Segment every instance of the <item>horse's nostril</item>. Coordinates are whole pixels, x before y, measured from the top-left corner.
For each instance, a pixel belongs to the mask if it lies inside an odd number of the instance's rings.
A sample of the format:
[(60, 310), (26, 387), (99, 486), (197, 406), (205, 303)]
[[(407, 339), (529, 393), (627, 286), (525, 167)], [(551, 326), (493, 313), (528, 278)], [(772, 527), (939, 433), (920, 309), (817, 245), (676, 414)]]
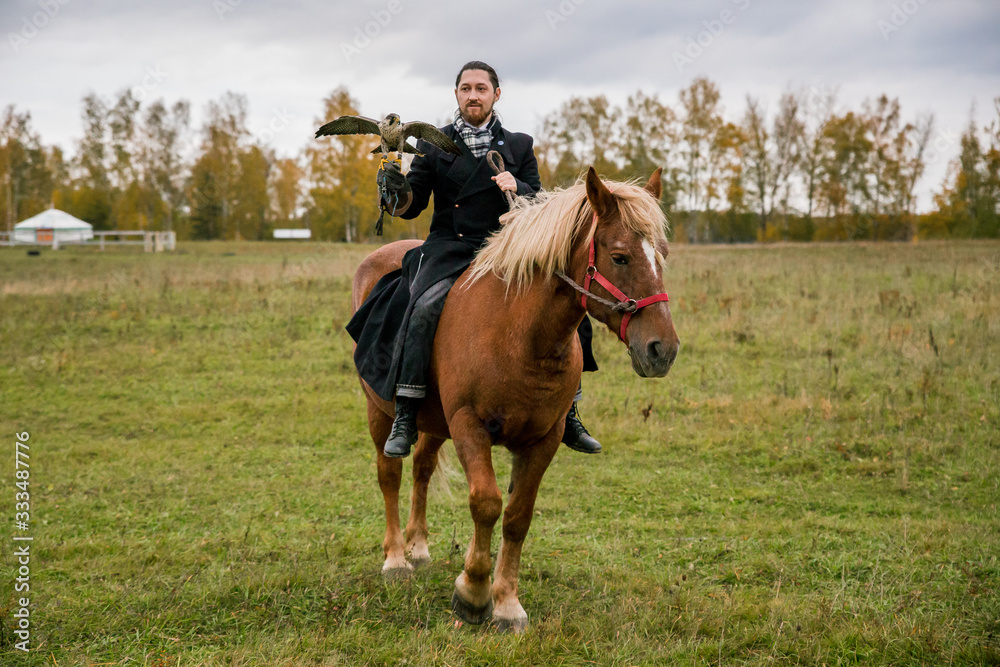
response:
[(659, 358), (663, 356), (663, 344), (658, 340), (650, 342), (647, 346), (647, 352), (648, 358), (652, 361), (658, 360)]

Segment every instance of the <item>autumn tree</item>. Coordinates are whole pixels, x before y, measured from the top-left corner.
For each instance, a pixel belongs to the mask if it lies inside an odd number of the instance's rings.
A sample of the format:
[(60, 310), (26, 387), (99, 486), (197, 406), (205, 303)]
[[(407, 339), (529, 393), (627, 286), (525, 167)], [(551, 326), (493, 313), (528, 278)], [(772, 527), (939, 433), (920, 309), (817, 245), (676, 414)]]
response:
[(816, 87), (812, 87), (808, 92), (803, 92), (797, 95), (800, 109), (802, 109), (802, 129), (799, 135), (798, 159), (798, 172), (803, 183), (806, 204), (805, 217), (805, 240), (811, 240), (815, 225), (813, 219), (815, 207), (818, 199), (822, 174), (823, 159), (829, 145), (826, 128), (834, 115), (837, 92)]
[(544, 119), (536, 152), (539, 162), (539, 167), (544, 187), (565, 186), (572, 184), (591, 165), (602, 176), (613, 178), (618, 175), (621, 152), (621, 110), (610, 103), (606, 96), (601, 95), (590, 98), (572, 97)]
[[(716, 210), (724, 202), (742, 208), (744, 199), (743, 188), (743, 157), (746, 137), (741, 128), (732, 123), (725, 123), (717, 129), (710, 142), (705, 179), (705, 212), (708, 213)], [(738, 185), (738, 192), (733, 190), (733, 184)]]
[[(712, 242), (735, 242), (753, 240), (753, 236), (748, 236), (745, 229), (746, 187), (744, 169), (746, 144), (748, 140), (743, 128), (732, 123), (725, 123), (718, 130), (711, 145), (709, 175), (707, 181), (708, 199), (706, 213), (710, 226), (707, 239)], [(725, 212), (715, 212), (713, 204), (717, 199), (721, 205), (725, 201)]]
[(759, 225), (762, 233), (765, 229), (769, 213), (768, 198), (772, 181), (773, 166), (771, 161), (770, 138), (765, 111), (758, 100), (747, 95), (747, 108), (744, 116), (743, 127), (747, 140), (746, 149), (747, 179), (750, 186), (749, 193), (753, 204), (759, 213)]
[(161, 100), (157, 100), (146, 109), (143, 117), (142, 140), (138, 157), (145, 190), (150, 193), (146, 212), (154, 229), (172, 230), (179, 219), (185, 200), (184, 184), (187, 177), (187, 168), (183, 156), (189, 138), (190, 126), (190, 104), (183, 99), (169, 107)]
[(250, 137), (246, 126), (247, 104), (246, 97), (229, 92), (223, 95), (219, 102), (209, 102), (206, 121), (202, 129), (201, 152), (193, 165), (189, 188), (189, 198), (191, 202), (191, 226), (192, 236), (199, 239), (234, 238), (238, 232), (231, 219), (237, 195), (237, 186), (241, 177), (240, 155)]
[(136, 181), (136, 163), (134, 159), (138, 153), (137, 136), (137, 119), (140, 103), (133, 95), (131, 89), (126, 89), (118, 98), (113, 106), (107, 110), (107, 120), (111, 152), (109, 173), (112, 187), (123, 191)]
[(66, 210), (66, 202), (71, 200), (73, 191), (73, 181), (71, 173), (71, 165), (60, 146), (51, 146), (46, 149), (46, 159), (47, 169), (52, 178), (53, 188), (51, 203), (55, 209)]
[(294, 225), (298, 216), (300, 207), (303, 202), (305, 171), (296, 158), (282, 158), (276, 160), (272, 169), (269, 186), (272, 215), (276, 225), (289, 226)]
[[(742, 127), (747, 139), (746, 153), (750, 186), (749, 191), (751, 200), (758, 213), (759, 236), (763, 238), (768, 235), (768, 224), (776, 207), (786, 214), (791, 196), (792, 176), (797, 170), (801, 157), (802, 139), (805, 128), (801, 115), (798, 96), (786, 92), (780, 99), (777, 113), (769, 130), (765, 110), (758, 100), (747, 96), (747, 108)], [(787, 239), (787, 228), (783, 233)]]
[(82, 112), (83, 132), (74, 161), (75, 170), (80, 173), (75, 181), (71, 196), (65, 203), (65, 211), (92, 224), (96, 230), (114, 228), (112, 187), (109, 172), (109, 133), (107, 121), (108, 105), (94, 92), (84, 96)]
[[(369, 154), (374, 144), (371, 137), (344, 135), (319, 138), (312, 142), (306, 150), (310, 188), (308, 218), (315, 238), (352, 242), (371, 236), (369, 232), (378, 216), (378, 199), (375, 178), (380, 158)], [(357, 105), (345, 88), (339, 87), (323, 100), (323, 115), (316, 120), (316, 126), (343, 115), (358, 115)], [(402, 223), (389, 221), (387, 216), (386, 236), (394, 233), (389, 225)]]
[(964, 238), (1000, 236), (1000, 150), (1000, 97), (994, 100), (995, 116), (989, 125), (984, 128), (982, 138), (971, 113), (969, 123), (961, 138), (959, 155), (949, 166), (949, 174), (941, 192), (935, 195), (936, 210), (923, 225), (921, 236), (960, 237)]
[(990, 147), (982, 153), (983, 189), (987, 203), (983, 208), (984, 216), (981, 227), (983, 236), (996, 238), (1000, 236), (1000, 97), (994, 99), (994, 117), (985, 130)]
[(865, 100), (863, 108), (868, 128), (867, 133), (871, 143), (870, 162), (867, 167), (871, 208), (870, 212), (871, 228), (870, 236), (875, 239), (890, 238), (899, 234), (903, 213), (899, 191), (910, 135), (915, 129), (913, 125), (902, 123), (898, 99), (890, 99), (884, 94), (873, 101)]
[(54, 184), (53, 177), (49, 167), (50, 156), (43, 147), (37, 134), (32, 130), (30, 112), (18, 113), (11, 104), (5, 109), (0, 117), (0, 206), (6, 230), (10, 232), (15, 224), (21, 220), (36, 214), (49, 207), (52, 199)]
[(707, 220), (711, 198), (707, 175), (711, 168), (712, 146), (718, 132), (723, 125), (720, 103), (720, 94), (714, 83), (703, 77), (699, 77), (687, 88), (680, 91), (680, 102), (683, 113), (681, 117), (681, 158), (683, 162), (681, 181), (685, 195), (684, 200), (688, 215), (687, 235), (689, 241), (707, 240)]
[(872, 144), (867, 134), (867, 124), (863, 115), (850, 111), (842, 115), (836, 115), (825, 124), (823, 132), (823, 153), (821, 159), (821, 180), (819, 188), (820, 199), (824, 202), (829, 225), (825, 234), (830, 240), (850, 240), (867, 235), (865, 213), (872, 198), (869, 175), (867, 170)]
[(661, 200), (666, 211), (672, 211), (675, 206), (678, 194), (679, 169), (675, 166), (679, 131), (676, 114), (672, 108), (660, 102), (657, 96), (647, 96), (641, 90), (628, 97), (622, 116), (623, 122), (618, 150), (623, 160), (621, 176), (627, 179), (646, 179), (657, 168), (663, 168), (664, 185)]
[[(897, 206), (907, 217), (910, 224), (909, 237), (912, 238), (916, 232), (916, 203), (915, 190), (916, 184), (923, 175), (926, 167), (927, 151), (934, 125), (934, 114), (925, 114), (917, 119), (912, 126), (912, 131), (905, 136), (905, 146), (897, 146), (896, 150), (900, 157), (900, 167), (896, 189)], [(897, 136), (897, 145), (901, 138)]]
[(237, 157), (238, 167), (236, 180), (233, 186), (232, 215), (231, 223), (235, 231), (235, 237), (259, 240), (263, 240), (269, 236), (271, 231), (269, 190), (268, 186), (274, 161), (273, 152), (255, 144), (240, 151)]

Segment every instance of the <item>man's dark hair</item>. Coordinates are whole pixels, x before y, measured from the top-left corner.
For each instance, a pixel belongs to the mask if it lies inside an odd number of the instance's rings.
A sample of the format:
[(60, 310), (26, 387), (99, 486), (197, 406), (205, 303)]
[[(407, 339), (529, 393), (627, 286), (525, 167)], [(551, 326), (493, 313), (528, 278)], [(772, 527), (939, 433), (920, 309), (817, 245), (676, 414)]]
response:
[(487, 72), (494, 90), (500, 87), (497, 73), (491, 66), (481, 61), (470, 61), (461, 68), (456, 78), (456, 89), (459, 85), (463, 72), (469, 70), (481, 70)]

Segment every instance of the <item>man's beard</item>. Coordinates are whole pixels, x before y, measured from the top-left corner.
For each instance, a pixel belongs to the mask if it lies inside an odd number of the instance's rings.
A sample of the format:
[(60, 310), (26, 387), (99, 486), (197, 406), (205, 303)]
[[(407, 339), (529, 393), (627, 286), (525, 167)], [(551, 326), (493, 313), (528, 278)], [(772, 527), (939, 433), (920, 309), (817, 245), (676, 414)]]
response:
[(475, 106), (470, 109), (468, 105), (462, 109), (462, 117), (465, 122), (471, 125), (478, 126), (482, 124), (489, 116), (492, 112), (492, 104), (488, 108), (485, 106)]

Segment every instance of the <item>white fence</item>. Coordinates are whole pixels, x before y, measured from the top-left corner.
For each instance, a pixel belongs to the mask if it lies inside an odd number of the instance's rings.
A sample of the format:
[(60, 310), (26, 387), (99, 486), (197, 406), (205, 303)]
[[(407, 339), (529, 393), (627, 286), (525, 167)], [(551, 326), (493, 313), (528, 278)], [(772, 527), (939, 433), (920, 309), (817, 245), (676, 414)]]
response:
[(28, 243), (18, 240), (9, 232), (0, 232), (0, 245), (9, 246), (49, 246), (54, 249), (68, 245), (97, 246), (103, 251), (107, 246), (142, 246), (145, 252), (153, 252), (172, 251), (176, 249), (176, 233), (172, 231), (164, 232), (155, 232), (136, 230), (115, 230), (111, 231), (93, 231), (93, 239), (85, 241), (60, 241), (57, 233), (51, 234), (51, 241), (41, 242), (37, 241)]

